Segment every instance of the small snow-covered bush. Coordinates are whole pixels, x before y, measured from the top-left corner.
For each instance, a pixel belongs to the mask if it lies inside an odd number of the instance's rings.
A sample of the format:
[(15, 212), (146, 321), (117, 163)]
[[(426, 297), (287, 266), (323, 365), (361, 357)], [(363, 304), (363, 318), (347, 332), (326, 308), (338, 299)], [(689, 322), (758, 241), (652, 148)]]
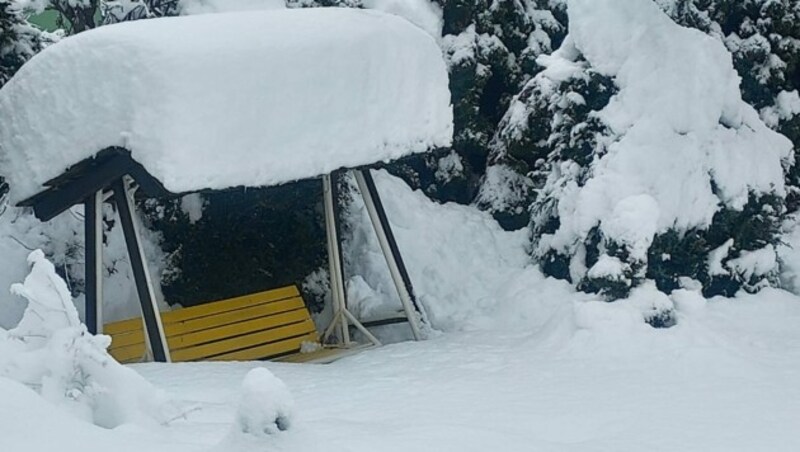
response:
[(293, 414), (294, 404), (291, 394), (284, 383), (265, 368), (259, 367), (248, 372), (243, 381), (235, 422), (235, 432), (260, 437), (271, 435), (290, 428)]
[(177, 407), (170, 402), (165, 395), (134, 371), (119, 364), (105, 351), (110, 344), (109, 336), (91, 335), (80, 321), (65, 282), (56, 274), (54, 266), (44, 256), (42, 251), (38, 250), (31, 253), (28, 259), (32, 269), (23, 283), (12, 286), (13, 293), (27, 299), (28, 305), (19, 324), (11, 330), (0, 329), (0, 376), (20, 382), (36, 390), (48, 401), (64, 408), (81, 418), (102, 427), (112, 428), (125, 423), (165, 423), (178, 414)]

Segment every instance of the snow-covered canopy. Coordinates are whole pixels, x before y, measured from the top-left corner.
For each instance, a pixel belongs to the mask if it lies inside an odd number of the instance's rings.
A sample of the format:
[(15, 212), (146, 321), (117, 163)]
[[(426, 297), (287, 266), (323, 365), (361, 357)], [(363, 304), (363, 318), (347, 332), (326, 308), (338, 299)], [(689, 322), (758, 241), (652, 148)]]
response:
[(352, 9), (323, 8), (220, 14), (146, 20), (103, 27), (62, 40), (35, 57), (0, 92), (0, 173), (10, 180), (13, 202), (40, 192), (43, 183), (108, 146), (122, 146), (172, 193), (237, 186), (268, 186), (325, 174), (333, 170), (391, 160), (451, 143), (453, 126), (447, 71), (435, 40), (424, 31), (396, 15)]

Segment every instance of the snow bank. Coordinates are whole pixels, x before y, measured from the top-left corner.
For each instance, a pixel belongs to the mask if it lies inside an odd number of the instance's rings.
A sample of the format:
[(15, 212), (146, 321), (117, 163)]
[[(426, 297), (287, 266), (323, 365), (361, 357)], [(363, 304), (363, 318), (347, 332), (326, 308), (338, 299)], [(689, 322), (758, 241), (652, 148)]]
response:
[(540, 76), (557, 81), (580, 76), (580, 68), (587, 65), (605, 76), (612, 77), (619, 91), (597, 116), (610, 130), (609, 136), (601, 138), (605, 149), (598, 150), (585, 183), (566, 180), (555, 170), (545, 190), (556, 194), (560, 227), (554, 234), (543, 239), (540, 246), (571, 255), (597, 224), (607, 240), (626, 245), (634, 258), (643, 259), (654, 235), (672, 229), (680, 231), (708, 227), (721, 205), (741, 211), (751, 194), (785, 194), (784, 166), (792, 161), (792, 144), (787, 138), (771, 130), (761, 121), (757, 112), (743, 101), (739, 89), (740, 79), (733, 67), (730, 54), (719, 41), (698, 31), (678, 26), (650, 0), (569, 0), (568, 5), (570, 33), (561, 49), (552, 56), (540, 57), (538, 61), (547, 68)]
[[(156, 451), (164, 440), (156, 435), (143, 435), (141, 430), (103, 429), (77, 419), (43, 399), (32, 389), (16, 381), (0, 376), (0, 399), (3, 403), (0, 413), (0, 430), (2, 434), (0, 441), (3, 451), (12, 452), (22, 451), (35, 452), (58, 450), (63, 452), (94, 451), (139, 452), (143, 450)], [(170, 451), (182, 451), (186, 449), (172, 443), (169, 448)]]
[(164, 423), (180, 413), (165, 395), (132, 370), (117, 363), (106, 351), (111, 339), (107, 336), (89, 334), (80, 322), (65, 282), (56, 274), (53, 266), (38, 249), (29, 256), (31, 271), (23, 283), (12, 286), (12, 292), (27, 299), (28, 305), (23, 317), (16, 328), (7, 331), (0, 328), (0, 377), (17, 381), (37, 390), (43, 398), (80, 418), (102, 427), (111, 428), (128, 423), (155, 425)]
[(123, 146), (132, 151), (132, 156), (174, 192), (232, 187), (272, 185), (312, 177), (338, 169), (388, 160), (450, 144), (453, 126), (447, 71), (436, 42), (423, 31), (395, 15), (338, 7), (202, 15), (131, 22), (103, 27), (62, 40), (33, 58), (0, 92), (0, 167), (10, 183), (12, 203), (38, 192), (44, 182), (107, 146)]
[[(544, 277), (531, 263), (526, 251), (527, 231), (506, 232), (488, 213), (455, 203), (439, 204), (429, 199), (420, 190), (414, 191), (405, 182), (381, 170), (373, 173), (395, 236), (419, 300), (425, 309), (434, 328), (446, 331), (491, 328), (518, 328), (529, 329), (544, 324), (564, 300), (574, 297), (574, 291), (567, 283)], [(348, 280), (348, 301), (352, 310), (361, 318), (370, 319), (385, 317), (402, 309), (362, 201), (357, 196), (345, 216), (349, 235), (344, 247), (348, 275), (355, 275)]]

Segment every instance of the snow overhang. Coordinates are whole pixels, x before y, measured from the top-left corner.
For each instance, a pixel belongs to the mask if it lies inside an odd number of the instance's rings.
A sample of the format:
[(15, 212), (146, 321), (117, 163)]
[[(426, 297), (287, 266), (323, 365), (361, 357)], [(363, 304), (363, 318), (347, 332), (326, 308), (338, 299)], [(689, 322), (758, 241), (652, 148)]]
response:
[(32, 58), (0, 92), (0, 173), (10, 181), (12, 203), (31, 197), (69, 169), (108, 148), (128, 149), (130, 157), (169, 192), (177, 193), (242, 186), (270, 186), (326, 174), (340, 168), (354, 168), (451, 145), (453, 125), (447, 70), (435, 40), (400, 16), (340, 7), (219, 14), (145, 20), (106, 26), (65, 39)]

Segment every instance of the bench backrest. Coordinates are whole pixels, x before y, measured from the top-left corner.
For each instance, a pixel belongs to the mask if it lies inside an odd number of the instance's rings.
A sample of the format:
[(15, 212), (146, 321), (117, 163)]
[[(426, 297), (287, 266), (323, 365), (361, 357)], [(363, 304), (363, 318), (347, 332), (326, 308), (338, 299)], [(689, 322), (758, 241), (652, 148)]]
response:
[[(248, 360), (267, 359), (299, 352), (302, 342), (318, 342), (319, 338), (315, 325), (296, 286), (289, 286), (272, 290), (163, 313), (161, 315), (172, 361), (225, 360)], [(113, 337), (109, 353), (122, 363), (141, 362), (147, 353), (141, 317), (104, 325), (104, 333)]]

